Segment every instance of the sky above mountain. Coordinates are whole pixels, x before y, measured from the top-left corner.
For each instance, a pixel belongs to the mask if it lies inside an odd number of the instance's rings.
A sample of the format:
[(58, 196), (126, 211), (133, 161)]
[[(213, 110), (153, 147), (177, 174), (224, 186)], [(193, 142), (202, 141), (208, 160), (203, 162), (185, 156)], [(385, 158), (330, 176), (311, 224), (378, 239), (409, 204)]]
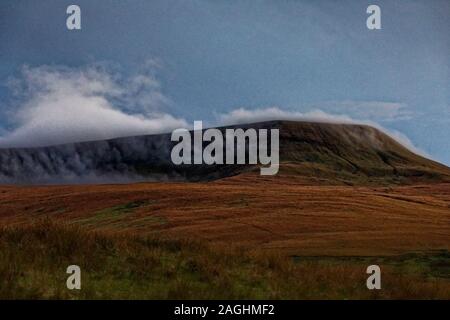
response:
[[(75, 138), (85, 139), (90, 133), (106, 136), (129, 133), (131, 127), (138, 133), (159, 131), (201, 120), (213, 124), (225, 119), (238, 121), (240, 115), (257, 120), (268, 115), (299, 118), (303, 115), (315, 115), (319, 118), (352, 119), (374, 122), (390, 130), (406, 135), (415, 146), (439, 161), (450, 164), (450, 2), (445, 0), (419, 1), (256, 1), (252, 0), (206, 1), (143, 0), (117, 1), (44, 1), (2, 0), (0, 7), (0, 142), (18, 143), (32, 139), (47, 139), (61, 136), (61, 130)], [(66, 27), (66, 9), (71, 3), (81, 6), (82, 30), (69, 32)], [(367, 8), (372, 3), (381, 7), (382, 30), (368, 30), (366, 26)]]

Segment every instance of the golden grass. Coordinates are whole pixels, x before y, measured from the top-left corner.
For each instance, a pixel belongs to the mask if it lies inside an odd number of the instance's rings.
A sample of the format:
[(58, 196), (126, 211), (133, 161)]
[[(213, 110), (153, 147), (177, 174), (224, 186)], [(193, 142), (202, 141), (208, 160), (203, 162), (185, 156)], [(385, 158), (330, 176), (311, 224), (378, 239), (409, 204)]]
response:
[[(284, 299), (450, 299), (450, 294), (450, 184), (436, 184), (389, 187), (314, 186), (301, 184), (298, 179), (239, 176), (212, 183), (155, 183), (120, 185), (18, 187), (0, 186), (0, 298), (69, 299), (259, 299), (265, 298)], [(82, 291), (76, 292), (65, 289), (66, 269), (69, 264), (78, 264), (82, 269)], [(382, 268), (382, 291), (369, 291), (366, 287), (366, 266), (378, 263)]]
[(120, 232), (130, 232), (141, 235), (156, 234), (163, 238), (175, 239), (186, 238), (217, 243), (231, 243), (252, 248), (256, 247), (289, 255), (331, 255), (335, 256), (372, 255), (395, 255), (413, 251), (450, 249), (450, 184), (421, 185), (400, 187), (378, 187), (308, 186), (296, 184), (289, 179), (273, 180), (269, 178), (247, 179), (245, 184), (241, 177), (210, 183), (157, 183), (122, 185), (30, 187), (0, 187), (0, 226), (31, 224), (43, 217), (82, 226), (87, 229)]
[[(154, 237), (86, 231), (77, 226), (55, 223), (48, 220), (42, 220), (31, 226), (7, 227), (0, 230), (0, 298), (5, 299), (374, 299), (449, 299), (450, 283), (448, 278), (433, 276), (420, 259), (387, 258), (379, 261), (382, 268), (382, 291), (369, 291), (365, 285), (368, 260), (354, 259), (334, 260), (326, 257), (304, 258), (294, 259), (285, 255), (268, 253), (257, 249), (249, 250), (239, 247), (209, 244), (184, 240), (164, 240)], [(69, 291), (66, 287), (66, 267), (72, 264), (78, 264), (82, 270), (82, 291)], [(426, 256), (433, 261), (448, 263), (450, 256), (447, 251)]]

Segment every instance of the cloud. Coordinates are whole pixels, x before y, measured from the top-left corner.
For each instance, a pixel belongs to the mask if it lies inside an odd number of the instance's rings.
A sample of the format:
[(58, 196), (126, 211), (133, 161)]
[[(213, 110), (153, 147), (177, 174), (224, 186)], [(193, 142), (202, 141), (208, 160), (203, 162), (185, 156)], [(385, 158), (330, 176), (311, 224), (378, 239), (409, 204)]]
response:
[(279, 120), (286, 120), (309, 121), (315, 122), (338, 123), (355, 123), (355, 120), (345, 115), (335, 115), (329, 114), (321, 110), (315, 110), (305, 113), (294, 111), (289, 111), (281, 109), (277, 107), (271, 107), (269, 108), (253, 109), (239, 108), (227, 113), (218, 115), (218, 120), (220, 124), (227, 125), (249, 123), (262, 121)]
[[(162, 93), (160, 84), (153, 72), (154, 68), (161, 68), (160, 62), (151, 60), (146, 62), (142, 73), (125, 77), (118, 73), (114, 73), (104, 66), (91, 66), (77, 69), (64, 67), (47, 66), (35, 67), (23, 67), (20, 76), (10, 81), (10, 87), (17, 100), (15, 106), (8, 106), (6, 114), (11, 130), (0, 130), (0, 147), (31, 147), (52, 145), (84, 141), (101, 140), (121, 137), (169, 132), (177, 128), (188, 128), (192, 127), (184, 120), (163, 111), (171, 105), (171, 100)], [(397, 131), (389, 130), (379, 125), (373, 118), (393, 119), (404, 113), (405, 105), (394, 103), (368, 102), (363, 103), (349, 102), (324, 104), (326, 110), (318, 109), (307, 112), (290, 111), (275, 107), (255, 109), (240, 108), (216, 116), (216, 125), (229, 125), (274, 120), (289, 120), (323, 122), (330, 123), (365, 124), (376, 127), (385, 132), (414, 152), (428, 156), (427, 154), (415, 147), (407, 137)], [(350, 114), (328, 112), (332, 108), (350, 111)]]
[(327, 123), (346, 124), (359, 124), (372, 126), (382, 131), (413, 152), (426, 157), (431, 158), (429, 154), (414, 145), (410, 139), (405, 135), (398, 131), (386, 128), (371, 120), (364, 120), (356, 119), (348, 115), (338, 114), (331, 114), (318, 109), (307, 112), (303, 112), (284, 110), (277, 107), (270, 107), (268, 108), (250, 109), (244, 108), (240, 108), (233, 110), (230, 112), (217, 115), (217, 121), (222, 125), (226, 125), (250, 123), (274, 120), (280, 120), (303, 121)]
[(160, 110), (170, 102), (160, 90), (160, 83), (150, 73), (135, 75), (128, 78), (123, 78), (101, 67), (89, 67), (78, 69), (59, 67), (44, 66), (35, 68), (23, 67), (20, 77), (11, 80), (11, 88), (17, 99), (17, 106), (8, 108), (6, 114), (13, 129), (2, 133), (0, 140), (0, 147), (29, 147), (59, 144), (74, 142), (107, 139), (117, 137), (167, 132), (179, 127), (187, 127), (186, 121)]
[(396, 130), (391, 129), (387, 129), (378, 125), (379, 126), (374, 126), (376, 127), (384, 132), (389, 135), (398, 142), (413, 152), (424, 157), (434, 160), (432, 156), (430, 154), (416, 146), (414, 144), (406, 135)]
[(338, 102), (329, 102), (321, 103), (320, 106), (313, 106), (313, 108), (320, 108), (320, 109), (330, 113), (346, 114), (358, 119), (369, 119), (375, 121), (394, 121), (411, 119), (413, 113), (408, 109), (406, 104), (397, 102), (375, 101), (342, 101)]

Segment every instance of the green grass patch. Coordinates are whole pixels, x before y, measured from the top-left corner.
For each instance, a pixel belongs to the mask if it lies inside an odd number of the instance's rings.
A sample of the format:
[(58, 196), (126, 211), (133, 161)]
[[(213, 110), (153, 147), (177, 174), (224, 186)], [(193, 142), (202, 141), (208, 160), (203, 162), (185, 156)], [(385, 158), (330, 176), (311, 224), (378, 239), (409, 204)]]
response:
[[(91, 217), (74, 220), (74, 224), (88, 225), (86, 226), (93, 225), (98, 226), (120, 224), (125, 223), (127, 217), (138, 209), (149, 206), (156, 202), (152, 200), (139, 200), (108, 208), (103, 209), (94, 213)], [(154, 222), (161, 223), (161, 218), (153, 216), (147, 216), (149, 217), (140, 218), (141, 222)]]
[(342, 257), (328, 256), (294, 256), (293, 261), (297, 263), (307, 261), (321, 261), (325, 263), (334, 264), (350, 263), (368, 266), (368, 265), (373, 264), (395, 268), (397, 272), (420, 274), (421, 276), (429, 278), (441, 278), (450, 280), (450, 252), (444, 249), (443, 250), (439, 250), (420, 252), (411, 252), (406, 254), (391, 256), (346, 256)]

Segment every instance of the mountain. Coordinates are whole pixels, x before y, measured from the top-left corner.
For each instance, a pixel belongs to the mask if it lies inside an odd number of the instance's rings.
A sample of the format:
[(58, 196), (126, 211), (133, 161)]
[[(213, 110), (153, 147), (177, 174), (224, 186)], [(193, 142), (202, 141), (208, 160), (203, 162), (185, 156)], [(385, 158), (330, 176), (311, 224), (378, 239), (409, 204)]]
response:
[(282, 164), (281, 173), (312, 177), (330, 182), (339, 181), (348, 184), (364, 184), (368, 183), (383, 184), (397, 184), (421, 182), (441, 182), (450, 180), (450, 168), (444, 165), (421, 156), (411, 151), (385, 133), (371, 126), (361, 125), (291, 122), (280, 122), (280, 157)]
[[(280, 121), (270, 121), (251, 124), (218, 128), (223, 131), (228, 128), (280, 129), (280, 176), (293, 181), (303, 181), (309, 183), (363, 185), (372, 184), (400, 184), (442, 182), (450, 181), (450, 168), (413, 153), (388, 135), (375, 128), (365, 125)], [(35, 148), (20, 148), (0, 149), (0, 182), (5, 184), (114, 183), (148, 181), (207, 181), (230, 177), (260, 173), (256, 165), (187, 165), (177, 166), (172, 163), (170, 156), (172, 148), (176, 143), (170, 140), (170, 134), (159, 134), (61, 145)]]

